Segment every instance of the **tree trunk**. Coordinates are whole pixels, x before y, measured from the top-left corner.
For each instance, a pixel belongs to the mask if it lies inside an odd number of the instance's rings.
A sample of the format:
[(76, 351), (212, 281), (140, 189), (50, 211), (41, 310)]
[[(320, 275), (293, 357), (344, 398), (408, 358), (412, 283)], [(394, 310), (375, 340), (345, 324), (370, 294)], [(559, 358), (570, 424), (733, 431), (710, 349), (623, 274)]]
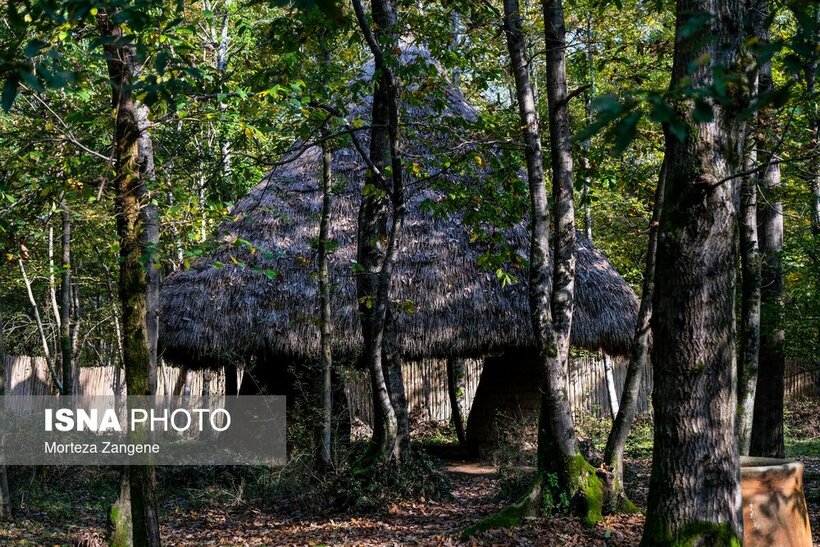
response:
[(48, 278), (49, 282), (49, 292), (50, 302), (55, 323), (57, 326), (58, 331), (61, 324), (61, 316), (57, 296), (54, 255), (54, 227), (49, 223), (48, 232), (48, 260), (49, 274)]
[(616, 385), (614, 375), (614, 369), (611, 357), (605, 353), (602, 355), (603, 359), (605, 372), (605, 380), (607, 389), (607, 393), (610, 410), (611, 419), (615, 420), (619, 411), (619, 405)]
[[(6, 465), (0, 465), (0, 522), (12, 520), (13, 516), (10, 492), (8, 484), (7, 469)], [(0, 315), (0, 398), (5, 394), (6, 369), (5, 366), (5, 348), (4, 344), (2, 315)], [(0, 450), (2, 450), (2, 445), (0, 445)]]
[[(223, 80), (227, 69), (228, 59), (228, 50), (230, 42), (229, 28), (229, 24), (231, 5), (231, 0), (225, 0), (223, 7), (224, 11), (220, 28), (220, 36), (218, 45), (216, 67), (220, 78)], [(230, 183), (232, 175), (232, 155), (230, 139), (225, 134), (222, 130), (220, 136), (221, 172), (223, 183)], [(220, 100), (219, 107), (223, 124), (226, 123), (227, 104)]]
[(23, 258), (18, 258), (18, 263), (32, 308), (40, 337), (45, 357), (54, 386), (61, 394), (63, 390), (62, 382), (56, 371), (55, 364), (55, 359), (50, 351), (48, 339), (46, 335), (44, 326), (40, 315), (39, 308), (33, 293), (31, 283), (27, 275), (24, 263)]
[(575, 260), (575, 244), (573, 184), (572, 179), (573, 167), (570, 138), (571, 130), (567, 92), (565, 57), (566, 43), (562, 0), (548, 0), (543, 3), (544, 15), (550, 142), (554, 211), (555, 243), (555, 261), (553, 271), (552, 311), (558, 357), (563, 371), (567, 374), (571, 327), (574, 308)]
[[(757, 192), (758, 178), (756, 173), (745, 176), (742, 181), (740, 229), (741, 274), (742, 278), (741, 309), (740, 358), (738, 364), (738, 426), (739, 450), (741, 455), (749, 455), (751, 439), (754, 404), (757, 379), (760, 344), (761, 270), (761, 261), (758, 244), (757, 213)], [(757, 158), (751, 133), (747, 131), (744, 172), (754, 168)]]
[[(189, 369), (187, 365), (183, 365), (179, 370), (179, 374), (176, 382), (173, 389), (172, 394), (175, 397), (181, 397), (186, 390), (186, 387), (188, 383), (188, 379)], [(203, 393), (203, 395), (207, 395), (207, 393)]]
[[(553, 293), (549, 255), (549, 212), (545, 184), (539, 125), (528, 65), (518, 0), (504, 0), (504, 26), (514, 77), (525, 151), (531, 206), (531, 239), (529, 283), (531, 320), (537, 343), (542, 372), (542, 395), (538, 434), (538, 476), (532, 489), (514, 508), (521, 516), (542, 510), (548, 499), (558, 500), (563, 496), (572, 501), (572, 510), (590, 522), (600, 519), (600, 483), (593, 469), (580, 454), (566, 390), (566, 376), (562, 359), (566, 359), (568, 351), (568, 332), (572, 309), (572, 274), (574, 270), (574, 237), (571, 176), (572, 163), (568, 155), (568, 130), (566, 112), (560, 112), (561, 82), (565, 82), (563, 71), (563, 48), (550, 52), (547, 59), (553, 163), (557, 221), (555, 282), (559, 290)], [(557, 39), (563, 43), (563, 17), (561, 6), (549, 3), (545, 7), (545, 23), (549, 28), (547, 39), (550, 45)], [(558, 488), (546, 481), (548, 473), (558, 477)]]
[[(153, 202), (149, 186), (155, 179), (154, 157), (152, 140), (148, 129), (150, 125), (148, 107), (135, 101), (134, 103), (139, 136), (137, 143), (137, 157), (142, 183), (138, 186), (139, 198), (142, 204), (140, 212), (142, 227), (140, 236), (146, 259), (146, 276), (147, 280), (146, 295), (146, 318), (149, 359), (149, 386), (150, 394), (157, 394), (159, 313), (160, 275), (157, 259), (159, 240), (159, 214), (157, 206)], [(130, 71), (136, 75), (137, 68), (132, 64)]]
[[(101, 35), (112, 40), (104, 46), (112, 89), (112, 104), (116, 113), (115, 128), (115, 168), (116, 216), (120, 247), (119, 295), (122, 312), (123, 357), (128, 395), (150, 395), (152, 387), (151, 376), (151, 341), (153, 317), (149, 317), (149, 303), (148, 293), (152, 268), (149, 261), (148, 273), (142, 262), (156, 250), (151, 248), (151, 214), (143, 212), (147, 193), (145, 176), (151, 177), (153, 166), (149, 136), (142, 125), (147, 119), (147, 111), (142, 111), (132, 96), (130, 87), (135, 79), (135, 52), (133, 46), (124, 40), (123, 30), (108, 14), (102, 13), (98, 18)], [(128, 469), (134, 546), (160, 546), (159, 524), (157, 509), (155, 475), (153, 466), (133, 466)]]
[[(666, 155), (666, 184), (657, 251), (653, 317), (654, 425), (653, 461), (643, 545), (720, 544), (741, 543), (742, 521), (736, 421), (737, 405), (737, 364), (735, 350), (736, 227), (741, 185), (733, 175), (742, 170), (745, 127), (736, 115), (748, 102), (750, 87), (744, 77), (744, 4), (735, 0), (677, 0), (676, 38), (671, 88), (674, 92), (683, 81), (696, 90), (708, 90), (713, 83), (712, 72), (719, 69), (736, 78), (731, 95), (713, 103), (713, 120), (701, 123), (695, 121), (695, 100), (679, 99), (673, 104), (688, 133), (682, 142), (665, 127)], [(691, 33), (692, 17), (705, 21), (700, 32)], [(692, 74), (689, 69), (705, 58), (707, 63)]]
[[(389, 289), (404, 217), (403, 171), (398, 138), (398, 86), (387, 58), (393, 56), (398, 46), (397, 14), (394, 0), (373, 0), (371, 4), (375, 33), (371, 31), (359, 0), (352, 0), (357, 20), (374, 56), (375, 68), (375, 84), (373, 93), (369, 161), (358, 218), (357, 261), (363, 270), (357, 277), (357, 291), (364, 343), (363, 358), (370, 372), (373, 392), (375, 419), (373, 445), (375, 454), (386, 460), (400, 461), (410, 432), (400, 430), (399, 424), (406, 407), (397, 409), (393, 399), (403, 399), (403, 388), (394, 329), (389, 327)], [(392, 222), (388, 230), (388, 223), (392, 207)], [(393, 391), (388, 386), (388, 380), (393, 386)]]
[(322, 145), (322, 207), (319, 231), (318, 252), (319, 279), (320, 323), (320, 338), (322, 369), (322, 427), (320, 460), (324, 466), (329, 467), (332, 461), (331, 447), (333, 406), (332, 393), (331, 309), (330, 302), (328, 243), (332, 203), (332, 164), (333, 154), (329, 142), (324, 141)]
[(71, 281), (71, 223), (65, 197), (62, 198), (61, 203), (62, 234), (61, 241), (62, 246), (61, 255), (61, 296), (60, 319), (60, 340), (62, 360), (62, 395), (73, 395), (76, 382), (76, 375), (73, 351), (71, 321), (72, 296)]
[[(590, 189), (592, 181), (591, 175), (592, 171), (592, 163), (590, 159), (591, 141), (591, 137), (589, 137), (582, 142), (582, 149), (584, 153), (584, 176), (581, 197), (584, 215), (584, 233), (588, 240), (592, 243), (592, 217), (591, 212)], [(592, 18), (592, 14), (587, 14), (586, 19), (586, 66), (588, 81), (590, 87), (588, 91), (585, 95), (584, 104), (584, 111), (587, 125), (592, 123), (591, 100), (595, 93), (594, 65)]]
[(129, 466), (122, 466), (120, 470), (118, 495), (110, 510), (109, 519), (109, 524), (111, 528), (111, 534), (109, 540), (111, 547), (131, 547), (134, 545), (133, 538), (133, 531), (131, 509), (131, 502), (129, 478)]
[(547, 371), (547, 382), (543, 391), (539, 424), (538, 458), (540, 471), (557, 474), (562, 493), (571, 500), (572, 510), (590, 524), (601, 519), (603, 486), (594, 469), (580, 453), (574, 428), (574, 423), (566, 389), (572, 320), (574, 308), (575, 260), (575, 218), (569, 111), (565, 64), (566, 38), (562, 0), (547, 0), (543, 3), (546, 55), (546, 83), (549, 112), (549, 125), (554, 215), (554, 257), (551, 302), (553, 342), (543, 344), (540, 354)]
[[(784, 457), (783, 416), (785, 360), (784, 349), (783, 311), (784, 297), (781, 254), (783, 249), (783, 218), (780, 194), (781, 178), (779, 163), (768, 163), (772, 157), (771, 142), (758, 142), (758, 159), (767, 164), (763, 171), (760, 186), (764, 194), (758, 206), (759, 242), (762, 257), (761, 274), (761, 317), (758, 377), (755, 398), (750, 450), (750, 455), (780, 458)], [(761, 92), (772, 89), (771, 64), (767, 63), (761, 67), (759, 82)], [(766, 112), (760, 112), (761, 123), (766, 123)]]
[[(813, 155), (808, 164), (807, 174), (809, 186), (812, 196), (812, 232), (816, 249), (820, 243), (820, 106), (815, 96), (818, 73), (818, 55), (807, 55), (804, 59), (804, 74), (806, 95), (809, 99), (810, 105), (807, 112), (809, 120), (810, 135), (813, 140), (811, 148)], [(805, 45), (811, 51), (817, 41), (820, 27), (820, 8), (817, 3), (807, 6), (812, 18), (814, 31)], [(815, 393), (820, 396), (820, 360), (816, 356), (813, 360), (814, 370)], [(816, 333), (818, 343), (820, 343), (820, 327)]]
[(607, 506), (610, 511), (634, 509), (623, 493), (623, 458), (625, 445), (637, 411), (643, 373), (648, 363), (655, 278), (656, 253), (658, 242), (658, 230), (663, 206), (666, 172), (666, 161), (662, 164), (654, 199), (653, 210), (649, 228), (649, 237), (642, 292), (641, 304), (639, 310), (629, 364), (621, 397), (621, 404), (608, 437), (604, 455), (604, 463), (612, 471), (611, 494)]
[(79, 292), (77, 284), (71, 284), (71, 325), (70, 332), (71, 350), (74, 361), (72, 365), (73, 369), (75, 390), (79, 385), (79, 376), (78, 361), (80, 349), (80, 335), (81, 313)]
[[(809, 186), (812, 193), (812, 232), (815, 237), (820, 237), (820, 106), (814, 98), (818, 72), (818, 60), (817, 55), (808, 55), (804, 62), (804, 72), (806, 95), (812, 103), (808, 110), (810, 134), (814, 140), (812, 150), (814, 154), (809, 163)], [(816, 4), (807, 6), (810, 11), (814, 27), (814, 39), (816, 42), (818, 29), (820, 25), (820, 8)], [(814, 48), (814, 43), (805, 44), (810, 48)]]
[(464, 427), (462, 402), (464, 397), (464, 381), (465, 377), (464, 368), (464, 359), (452, 357), (446, 359), (446, 364), (448, 393), (451, 410), (451, 419), (454, 425), (459, 445), (464, 446), (466, 443), (466, 437)]
[(385, 367), (385, 371), (391, 403), (396, 415), (397, 431), (397, 438), (396, 442), (400, 454), (405, 454), (410, 448), (410, 427), (408, 406), (402, 373), (400, 350), (398, 346), (398, 334), (392, 309), (388, 308), (385, 324), (385, 334), (383, 342), (382, 362)]

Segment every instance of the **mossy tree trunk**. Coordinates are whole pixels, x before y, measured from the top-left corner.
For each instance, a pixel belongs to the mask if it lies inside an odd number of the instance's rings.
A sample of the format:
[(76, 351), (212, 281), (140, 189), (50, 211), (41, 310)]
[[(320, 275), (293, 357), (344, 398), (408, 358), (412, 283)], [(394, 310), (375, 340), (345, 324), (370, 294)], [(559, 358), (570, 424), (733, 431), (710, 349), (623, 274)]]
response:
[(604, 454), (604, 462), (612, 473), (610, 493), (606, 505), (607, 510), (611, 512), (622, 510), (631, 511), (635, 509), (625, 496), (623, 488), (623, 461), (625, 445), (637, 411), (643, 372), (648, 363), (651, 328), (652, 306), (655, 282), (655, 265), (658, 237), (658, 230), (663, 205), (666, 169), (664, 161), (662, 166), (655, 192), (652, 216), (649, 227), (649, 237), (641, 300), (632, 347), (619, 409), (608, 436)]
[(569, 129), (566, 105), (566, 76), (564, 70), (563, 46), (554, 44), (557, 39), (563, 45), (563, 15), (560, 4), (545, 3), (545, 24), (552, 29), (547, 31), (548, 51), (548, 89), (555, 211), (556, 241), (554, 276), (549, 259), (549, 208), (546, 191), (539, 123), (528, 65), (518, 0), (504, 0), (504, 29), (512, 64), (527, 167), (531, 210), (530, 289), (530, 314), (538, 346), (542, 373), (542, 395), (538, 434), (538, 476), (528, 494), (505, 512), (505, 516), (535, 514), (567, 501), (574, 512), (590, 522), (600, 519), (603, 486), (593, 469), (580, 454), (566, 390), (565, 364), (568, 354), (574, 291), (574, 209), (572, 201), (572, 161), (569, 155)]
[(129, 468), (125, 466), (121, 468), (119, 480), (119, 486), (117, 498), (110, 508), (109, 523), (111, 530), (109, 542), (112, 547), (130, 547), (134, 545), (133, 540), (133, 531), (131, 511), (131, 503), (129, 479)]
[[(120, 247), (119, 295), (122, 312), (123, 357), (128, 395), (151, 395), (150, 325), (148, 319), (149, 304), (148, 299), (149, 273), (143, 265), (153, 251), (149, 246), (147, 219), (143, 210), (147, 193), (145, 174), (153, 171), (153, 158), (144, 156), (151, 150), (140, 146), (140, 141), (149, 138), (140, 125), (140, 119), (145, 119), (131, 93), (131, 86), (136, 77), (134, 70), (136, 63), (134, 48), (125, 38), (122, 28), (113, 21), (113, 14), (101, 13), (98, 20), (101, 35), (110, 40), (104, 46), (112, 92), (112, 105), (116, 113), (115, 124), (115, 210)], [(153, 466), (131, 466), (128, 471), (128, 477), (133, 543), (136, 547), (160, 545), (160, 538), (156, 496), (155, 472)]]
[[(740, 204), (740, 179), (734, 175), (742, 170), (745, 126), (738, 115), (748, 103), (752, 88), (745, 74), (749, 64), (743, 46), (746, 36), (745, 16), (749, 7), (739, 0), (677, 0), (676, 39), (670, 92), (678, 98), (672, 105), (688, 133), (682, 140), (665, 127), (666, 188), (658, 238), (652, 330), (654, 338), (652, 357), (654, 376), (653, 404), (655, 424), (652, 472), (649, 486), (648, 511), (641, 545), (739, 545), (742, 537), (742, 521), (737, 433), (737, 365), (735, 347), (735, 291), (737, 256), (737, 217)], [(720, 86), (714, 86), (718, 74), (733, 82), (723, 94), (710, 99), (711, 121), (696, 114), (696, 93), (719, 94)]]
[(567, 44), (562, 0), (547, 0), (542, 3), (545, 34), (546, 58), (546, 86), (549, 111), (549, 126), (551, 159), (554, 237), (553, 284), (551, 294), (552, 328), (554, 342), (550, 340), (549, 329), (537, 324), (541, 358), (546, 370), (546, 381), (543, 391), (539, 424), (538, 464), (540, 473), (558, 475), (558, 488), (553, 501), (560, 503), (561, 496), (566, 496), (572, 512), (580, 516), (588, 525), (600, 519), (604, 487), (595, 470), (581, 455), (576, 437), (573, 418), (566, 390), (571, 328), (575, 302), (575, 210), (573, 194), (573, 168), (565, 55)]
[(372, 108), (369, 156), (358, 219), (357, 246), (357, 262), (362, 269), (357, 276), (357, 291), (364, 343), (364, 359), (370, 372), (375, 418), (373, 444), (373, 454), (386, 461), (400, 461), (409, 441), (408, 423), (406, 419), (406, 403), (401, 407), (404, 395), (396, 333), (389, 308), (389, 289), (405, 215), (403, 170), (399, 144), (398, 82), (393, 73), (399, 33), (395, 0), (372, 0), (371, 5), (373, 30), (367, 20), (360, 0), (352, 0), (359, 26), (374, 57), (375, 72)]

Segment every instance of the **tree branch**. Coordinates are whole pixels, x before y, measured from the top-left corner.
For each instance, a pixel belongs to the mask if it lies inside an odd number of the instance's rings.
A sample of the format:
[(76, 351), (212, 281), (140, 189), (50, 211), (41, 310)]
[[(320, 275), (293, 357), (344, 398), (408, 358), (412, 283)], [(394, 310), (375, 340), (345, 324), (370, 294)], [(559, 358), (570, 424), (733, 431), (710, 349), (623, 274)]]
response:
[(563, 101), (560, 102), (559, 105), (562, 106), (569, 103), (571, 99), (576, 97), (585, 91), (591, 88), (593, 84), (585, 84), (577, 88), (568, 94)]
[[(387, 185), (386, 179), (379, 169), (371, 160), (369, 156), (365, 151), (356, 133), (356, 128), (355, 130), (346, 118), (345, 114), (331, 105), (322, 104), (311, 101), (308, 105), (323, 110), (334, 116), (343, 120), (345, 125), (345, 132), (349, 133), (354, 146), (370, 170), (374, 173), (381, 183)], [(353, 0), (355, 3), (359, 0)]]
[[(62, 140), (71, 144), (79, 148), (92, 156), (107, 162), (111, 159), (109, 157), (93, 150), (84, 145), (76, 139), (70, 130), (68, 125), (43, 99), (36, 94), (31, 95), (54, 117), (65, 130), (64, 132), (61, 132)], [(32, 108), (33, 106), (26, 96), (25, 99)]]
[(373, 55), (377, 66), (381, 68), (384, 64), (384, 58), (383, 53), (368, 23), (360, 0), (351, 0), (352, 5), (359, 25), (367, 43)]
[(776, 159), (772, 156), (768, 161), (764, 162), (753, 168), (730, 175), (710, 184), (709, 187), (711, 189), (715, 188), (731, 180), (760, 172), (772, 165), (783, 164), (807, 160), (820, 156), (820, 152), (817, 152), (794, 158), (778, 158)]

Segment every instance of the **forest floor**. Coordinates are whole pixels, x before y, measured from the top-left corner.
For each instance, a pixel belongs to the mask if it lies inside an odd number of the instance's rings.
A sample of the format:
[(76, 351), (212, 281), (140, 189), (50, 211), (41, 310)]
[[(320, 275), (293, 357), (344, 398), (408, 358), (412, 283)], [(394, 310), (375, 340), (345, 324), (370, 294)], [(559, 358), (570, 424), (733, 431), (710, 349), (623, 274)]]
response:
[[(244, 545), (459, 545), (461, 530), (503, 507), (497, 470), (492, 464), (447, 458), (446, 469), (452, 495), (441, 501), (426, 499), (397, 501), (378, 511), (311, 514), (286, 503), (272, 504), (248, 494), (244, 480), (222, 481), (219, 486), (204, 487), (208, 477), (176, 478), (173, 468), (160, 469), (159, 480), (163, 544), (169, 546)], [(115, 494), (117, 470), (92, 468), (29, 468), (12, 470), (17, 517), (13, 524), (0, 526), (0, 545), (75, 545), (94, 547), (105, 545), (107, 509)], [(590, 530), (577, 519), (563, 517), (532, 519), (513, 529), (488, 531), (470, 540), (467, 545), (490, 545), (623, 546), (638, 544), (644, 523), (644, 515), (612, 515)], [(820, 415), (817, 401), (791, 405), (787, 417), (787, 453), (805, 463), (805, 486), (815, 546), (820, 547)], [(640, 507), (645, 507), (650, 467), (650, 447), (639, 436), (627, 447), (631, 455), (625, 464), (627, 494)]]
[[(271, 512), (234, 497), (232, 501), (213, 503), (218, 493), (188, 492), (176, 497), (163, 496), (161, 511), (163, 544), (169, 546), (229, 545), (245, 546), (278, 545), (461, 545), (460, 533), (466, 527), (503, 507), (504, 503), (496, 500), (496, 468), (488, 465), (469, 462), (453, 462), (448, 467), (452, 498), (439, 502), (430, 500), (398, 501), (377, 512), (342, 513), (314, 516), (287, 509)], [(108, 471), (91, 476), (82, 469), (72, 469), (73, 475), (66, 485), (51, 481), (57, 477), (46, 478), (50, 492), (34, 492), (33, 496), (49, 495), (52, 503), (45, 507), (29, 502), (23, 505), (14, 524), (0, 528), (0, 545), (76, 545), (94, 547), (105, 545), (106, 522), (105, 509), (114, 493), (101, 491), (100, 479), (110, 482), (116, 479), (116, 472)], [(643, 523), (643, 515), (618, 515), (608, 517), (594, 529), (588, 529), (576, 518), (534, 519), (515, 529), (501, 529), (483, 533), (470, 540), (466, 545), (555, 545), (622, 546), (638, 544)], [(646, 468), (644, 480), (648, 479), (648, 461), (639, 464)], [(210, 499), (196, 501), (191, 497), (204, 496)], [(31, 484), (42, 482), (41, 477), (33, 480)]]

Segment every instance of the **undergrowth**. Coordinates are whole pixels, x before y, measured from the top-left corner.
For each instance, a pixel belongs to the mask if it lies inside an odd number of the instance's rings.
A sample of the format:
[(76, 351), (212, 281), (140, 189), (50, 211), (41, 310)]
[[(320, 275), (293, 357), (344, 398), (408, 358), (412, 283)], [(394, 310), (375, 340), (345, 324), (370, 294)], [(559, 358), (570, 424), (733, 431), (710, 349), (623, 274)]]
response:
[(358, 467), (356, 462), (361, 461), (368, 448), (367, 442), (357, 442), (347, 448), (343, 457), (339, 457), (334, 468), (325, 472), (318, 472), (310, 457), (296, 457), (280, 470), (265, 477), (265, 482), (259, 485), (267, 499), (274, 505), (283, 503), (307, 510), (376, 510), (384, 508), (389, 502), (404, 499), (426, 499), (441, 500), (449, 498), (450, 487), (444, 471), (439, 461), (419, 450), (411, 450), (401, 464), (391, 463), (380, 463), (366, 469)]

